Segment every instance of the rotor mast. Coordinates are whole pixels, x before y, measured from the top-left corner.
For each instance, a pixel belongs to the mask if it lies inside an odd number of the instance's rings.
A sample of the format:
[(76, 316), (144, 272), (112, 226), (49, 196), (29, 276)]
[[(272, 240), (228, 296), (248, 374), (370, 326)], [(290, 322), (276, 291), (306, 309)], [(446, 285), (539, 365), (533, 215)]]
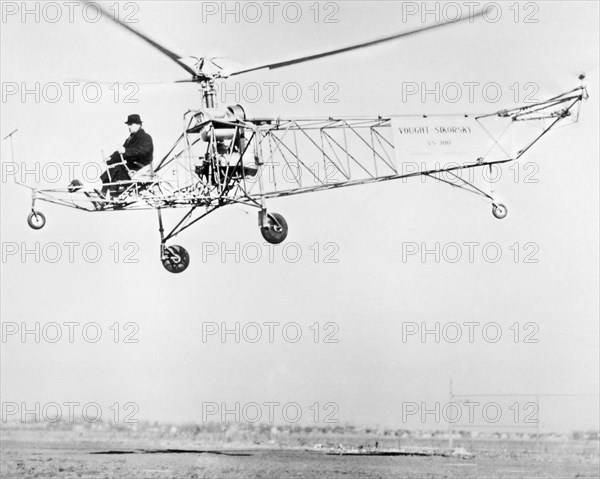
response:
[(206, 108), (216, 108), (216, 103), (215, 99), (216, 97), (216, 93), (214, 83), (214, 81), (208, 81), (201, 84), (203, 100), (203, 106)]
[(202, 95), (202, 104), (204, 108), (216, 108), (217, 106), (216, 96), (215, 79), (214, 77), (205, 77), (198, 80), (200, 86), (200, 90)]

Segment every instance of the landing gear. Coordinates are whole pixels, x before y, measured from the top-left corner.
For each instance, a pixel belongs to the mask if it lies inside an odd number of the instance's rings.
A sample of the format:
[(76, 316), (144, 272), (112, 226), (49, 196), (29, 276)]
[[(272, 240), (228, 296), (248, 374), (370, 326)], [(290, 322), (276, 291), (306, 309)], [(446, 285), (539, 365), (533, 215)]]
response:
[(44, 227), (46, 223), (46, 219), (43, 213), (42, 213), (33, 209), (32, 210), (27, 219), (28, 225), (33, 229), (38, 230)]
[(277, 213), (266, 213), (266, 211), (261, 211), (258, 215), (262, 215), (260, 227), (261, 234), (266, 241), (271, 244), (279, 244), (286, 239), (288, 232), (288, 226), (284, 217)]
[(186, 270), (190, 262), (190, 257), (186, 249), (178, 245), (175, 245), (167, 247), (163, 246), (161, 259), (162, 263), (166, 270), (172, 273), (180, 273)]
[(504, 204), (498, 203), (497, 204), (493, 204), (492, 214), (498, 219), (502, 219), (506, 217), (508, 213), (508, 209), (507, 208)]

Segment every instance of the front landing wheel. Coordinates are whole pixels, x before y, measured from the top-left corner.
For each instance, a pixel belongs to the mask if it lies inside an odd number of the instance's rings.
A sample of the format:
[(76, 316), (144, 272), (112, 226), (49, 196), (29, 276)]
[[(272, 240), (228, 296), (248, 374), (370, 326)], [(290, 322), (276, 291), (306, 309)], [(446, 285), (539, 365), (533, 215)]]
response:
[(46, 223), (46, 219), (43, 213), (35, 210), (32, 210), (27, 219), (28, 225), (33, 229), (38, 230), (44, 227)]
[(492, 212), (494, 216), (498, 219), (502, 219), (506, 217), (508, 213), (508, 209), (507, 208), (504, 204), (499, 203), (497, 204), (493, 204), (493, 208)]
[(284, 217), (277, 213), (268, 213), (265, 224), (261, 229), (261, 234), (266, 241), (271, 244), (279, 244), (285, 240), (288, 234), (288, 226)]
[(174, 245), (169, 247), (164, 247), (161, 259), (162, 263), (166, 270), (172, 273), (180, 273), (186, 270), (190, 262), (190, 257), (186, 249), (178, 245)]

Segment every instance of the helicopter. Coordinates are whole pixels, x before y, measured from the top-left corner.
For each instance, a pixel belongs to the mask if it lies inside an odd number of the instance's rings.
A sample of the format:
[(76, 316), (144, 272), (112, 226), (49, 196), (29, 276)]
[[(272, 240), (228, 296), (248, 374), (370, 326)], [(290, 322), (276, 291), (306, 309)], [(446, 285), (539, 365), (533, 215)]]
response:
[[(93, 186), (71, 185), (65, 188), (41, 189), (24, 185), (31, 190), (31, 211), (27, 219), (30, 227), (38, 231), (46, 225), (45, 215), (35, 207), (41, 201), (89, 212), (100, 212), (151, 209), (157, 212), (160, 241), (160, 260), (167, 271), (179, 274), (190, 265), (190, 255), (183, 246), (166, 244), (181, 233), (221, 207), (233, 204), (258, 209), (258, 224), (261, 235), (269, 244), (280, 244), (287, 238), (289, 229), (285, 216), (268, 209), (267, 202), (275, 198), (366, 184), (425, 176), (478, 196), (491, 204), (493, 217), (503, 220), (509, 209), (490, 192), (478, 186), (461, 173), (478, 168), (488, 168), (517, 160), (552, 128), (568, 119), (577, 121), (581, 102), (588, 97), (584, 84), (539, 103), (478, 115), (414, 115), (312, 118), (248, 117), (242, 104), (220, 106), (217, 101), (217, 81), (261, 70), (272, 70), (373, 46), (483, 16), (488, 9), (455, 20), (433, 24), (345, 47), (283, 61), (230, 71), (224, 69), (218, 57), (197, 58), (180, 56), (132, 26), (109, 14), (95, 2), (84, 2), (97, 8), (104, 16), (150, 45), (185, 70), (189, 77), (175, 82), (198, 84), (202, 100), (202, 108), (185, 111), (183, 131), (167, 153), (139, 170), (130, 170), (125, 159), (121, 159), (129, 179), (107, 183), (113, 194), (105, 195)], [(187, 210), (173, 227), (165, 228), (162, 210), (178, 208)], [(536, 128), (518, 129), (521, 124), (535, 124)], [(440, 165), (440, 158), (448, 161)]]

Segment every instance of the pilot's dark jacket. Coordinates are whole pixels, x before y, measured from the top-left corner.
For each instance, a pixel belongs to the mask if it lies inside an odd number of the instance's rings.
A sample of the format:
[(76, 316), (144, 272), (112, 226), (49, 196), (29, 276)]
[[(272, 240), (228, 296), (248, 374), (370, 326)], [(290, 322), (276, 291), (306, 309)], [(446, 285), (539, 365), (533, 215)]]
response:
[[(145, 132), (141, 127), (137, 132), (129, 136), (125, 141), (123, 145), (125, 152), (123, 156), (129, 170), (136, 171), (151, 163), (153, 159), (153, 144), (151, 136)], [(114, 183), (120, 181), (127, 181), (131, 179), (127, 171), (121, 163), (121, 156), (118, 152), (114, 152), (106, 163), (111, 167), (101, 175), (101, 179), (104, 184), (109, 183)], [(109, 188), (105, 185), (102, 190), (104, 194)]]
[(153, 159), (153, 144), (151, 136), (145, 132), (141, 127), (137, 132), (133, 134), (124, 142), (123, 146), (125, 149), (124, 158), (126, 161), (128, 168), (135, 171), (151, 163)]

